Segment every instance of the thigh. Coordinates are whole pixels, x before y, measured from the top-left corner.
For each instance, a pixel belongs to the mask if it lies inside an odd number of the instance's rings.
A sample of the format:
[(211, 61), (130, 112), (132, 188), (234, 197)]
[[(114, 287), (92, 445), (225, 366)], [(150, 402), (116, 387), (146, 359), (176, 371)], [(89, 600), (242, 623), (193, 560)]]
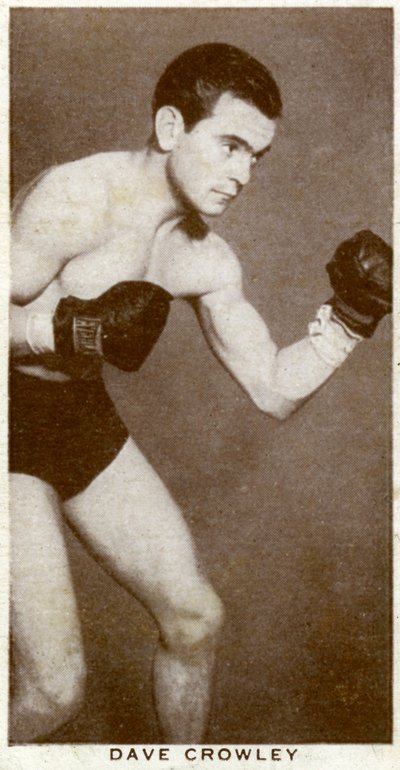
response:
[(77, 609), (63, 534), (63, 527), (57, 495), (49, 485), (32, 476), (12, 473), (10, 477), (10, 549), (11, 627), (15, 659), (34, 680), (56, 676), (61, 666), (80, 664), (82, 653), (80, 632)]
[(130, 438), (115, 459), (90, 485), (87, 489), (64, 504), (65, 513), (72, 526), (97, 558), (115, 578), (138, 597), (156, 616), (167, 611), (169, 606), (196, 604), (204, 590), (206, 583), (200, 571), (191, 536), (180, 509), (155, 471)]

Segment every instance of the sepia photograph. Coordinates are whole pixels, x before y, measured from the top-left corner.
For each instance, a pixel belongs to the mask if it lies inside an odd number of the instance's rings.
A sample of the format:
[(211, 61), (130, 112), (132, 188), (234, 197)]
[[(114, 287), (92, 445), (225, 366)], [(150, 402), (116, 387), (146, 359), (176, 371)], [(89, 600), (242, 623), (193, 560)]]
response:
[[(9, 633), (6, 768), (65, 767), (40, 760), (18, 765), (18, 751), (100, 748), (97, 767), (130, 766), (261, 768), (281, 764), (307, 770), (305, 746), (346, 747), (393, 744), (393, 602), (391, 401), (392, 351), (394, 12), (391, 7), (134, 7), (39, 7), (9, 7), (9, 146), (11, 205), (8, 405), (9, 511)], [(376, 755), (364, 768), (392, 767)]]

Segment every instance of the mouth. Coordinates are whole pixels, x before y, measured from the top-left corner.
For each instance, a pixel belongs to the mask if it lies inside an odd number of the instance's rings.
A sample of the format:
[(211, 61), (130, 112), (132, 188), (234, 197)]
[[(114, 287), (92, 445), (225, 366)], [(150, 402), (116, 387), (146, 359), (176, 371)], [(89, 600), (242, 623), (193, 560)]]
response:
[(229, 202), (233, 200), (236, 196), (235, 194), (231, 194), (226, 192), (215, 189), (212, 191), (219, 196), (222, 200), (224, 202)]

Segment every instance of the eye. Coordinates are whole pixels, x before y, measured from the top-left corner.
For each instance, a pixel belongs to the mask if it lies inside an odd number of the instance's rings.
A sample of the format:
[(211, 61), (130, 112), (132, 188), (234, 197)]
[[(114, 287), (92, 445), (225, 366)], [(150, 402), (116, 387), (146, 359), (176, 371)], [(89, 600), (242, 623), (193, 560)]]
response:
[(227, 142), (223, 142), (223, 147), (226, 154), (229, 157), (236, 151), (238, 150), (238, 146), (235, 142), (229, 141), (225, 141)]

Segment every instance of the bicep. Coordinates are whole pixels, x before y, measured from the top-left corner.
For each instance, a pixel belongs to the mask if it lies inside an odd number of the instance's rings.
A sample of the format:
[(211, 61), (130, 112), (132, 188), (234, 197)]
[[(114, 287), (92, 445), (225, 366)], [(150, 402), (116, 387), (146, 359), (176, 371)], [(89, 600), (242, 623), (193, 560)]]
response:
[(101, 190), (93, 188), (89, 191), (87, 182), (73, 167), (72, 163), (49, 170), (40, 176), (36, 184), (31, 185), (27, 194), (18, 200), (14, 212), (11, 236), (11, 283), (12, 297), (15, 302), (23, 304), (38, 296), (59, 272), (69, 259), (93, 246), (97, 238), (101, 210), (104, 206)]
[(297, 405), (280, 393), (276, 381), (276, 371), (278, 359), (278, 349), (271, 336), (266, 323), (237, 287), (231, 287), (222, 292), (204, 296), (197, 304), (197, 313), (206, 338), (217, 357), (231, 375), (257, 406), (264, 412), (280, 419), (287, 417)]
[(36, 298), (51, 282), (62, 267), (62, 261), (55, 256), (50, 254), (44, 254), (35, 252), (29, 245), (14, 242), (11, 246), (11, 301), (17, 304), (23, 305)]
[(245, 298), (239, 285), (232, 285), (224, 290), (203, 296), (198, 302), (196, 309), (201, 326), (208, 342), (215, 353), (222, 362), (237, 379), (242, 383), (250, 378), (255, 379), (263, 374), (264, 377), (276, 354), (277, 348), (271, 337), (267, 325), (252, 305)]
[(290, 414), (297, 405), (283, 395), (277, 385), (278, 349), (264, 320), (256, 310), (246, 299), (243, 293), (241, 270), (237, 259), (225, 260), (226, 269), (219, 289), (204, 294), (197, 299), (194, 306), (204, 334), (211, 348), (221, 363), (257, 406), (264, 412), (280, 419), (284, 418)]

